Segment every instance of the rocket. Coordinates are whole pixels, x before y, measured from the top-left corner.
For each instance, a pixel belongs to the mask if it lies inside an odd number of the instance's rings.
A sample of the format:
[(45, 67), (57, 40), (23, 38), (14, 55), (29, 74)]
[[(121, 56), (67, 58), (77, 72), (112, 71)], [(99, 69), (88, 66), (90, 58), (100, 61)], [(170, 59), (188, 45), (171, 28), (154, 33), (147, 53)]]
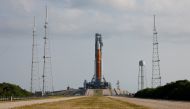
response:
[(87, 82), (85, 79), (84, 84), (84, 88), (87, 89), (104, 89), (111, 88), (111, 84), (107, 82), (106, 81), (104, 77), (102, 77), (102, 48), (103, 44), (102, 39), (102, 35), (98, 33), (96, 33), (95, 36), (95, 53), (94, 68), (94, 74), (92, 79), (91, 82)]
[(95, 72), (96, 82), (100, 83), (101, 82), (102, 74), (102, 47), (103, 45), (102, 38), (101, 34), (97, 33), (95, 35)]
[(102, 48), (103, 44), (102, 39), (102, 35), (98, 33), (96, 33), (95, 36), (95, 53), (94, 68), (94, 74), (92, 79), (91, 82), (84, 81), (84, 88), (87, 89), (104, 89), (111, 88), (111, 84), (107, 82), (106, 81), (104, 77), (102, 77)]

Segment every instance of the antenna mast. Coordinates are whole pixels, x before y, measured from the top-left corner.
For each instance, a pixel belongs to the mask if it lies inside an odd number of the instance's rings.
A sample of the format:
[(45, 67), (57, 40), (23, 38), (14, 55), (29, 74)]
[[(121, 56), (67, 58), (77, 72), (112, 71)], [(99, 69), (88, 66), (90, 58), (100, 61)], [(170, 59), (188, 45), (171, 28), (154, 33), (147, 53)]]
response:
[(157, 88), (155, 87), (161, 86), (161, 81), (160, 68), (160, 64), (159, 61), (160, 63), (159, 55), (158, 46), (159, 42), (158, 44), (157, 34), (158, 34), (156, 29), (155, 18), (155, 14), (154, 17), (154, 21), (153, 36), (153, 45), (152, 60), (152, 88)]
[(50, 90), (50, 88), (48, 89), (48, 86), (51, 85), (52, 85), (51, 89), (52, 88), (51, 92), (52, 90), (53, 92), (53, 80), (52, 71), (51, 60), (50, 47), (49, 40), (47, 32), (48, 24), (48, 15), (47, 4), (46, 7), (46, 15), (44, 28), (45, 30), (45, 35), (43, 39), (44, 39), (44, 49), (43, 64), (43, 76), (42, 74), (43, 83), (42, 92), (42, 96), (44, 96), (48, 90), (49, 92)]
[[(37, 50), (38, 52), (37, 47), (36, 31), (35, 16), (34, 17), (34, 22), (33, 29), (32, 34), (33, 32), (32, 39), (32, 57), (31, 72), (31, 84), (30, 91), (31, 93), (37, 90), (37, 84), (39, 87), (39, 66), (38, 55)], [(38, 90), (40, 90), (39, 88)]]

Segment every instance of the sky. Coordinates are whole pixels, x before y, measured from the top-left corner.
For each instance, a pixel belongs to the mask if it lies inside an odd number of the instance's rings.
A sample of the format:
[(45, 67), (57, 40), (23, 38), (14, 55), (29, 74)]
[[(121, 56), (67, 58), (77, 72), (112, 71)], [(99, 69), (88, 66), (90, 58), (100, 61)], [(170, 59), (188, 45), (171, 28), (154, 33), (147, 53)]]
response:
[(45, 17), (45, 6), (47, 3), (48, 9), (48, 36), (50, 40), (51, 55), (54, 86), (54, 90), (60, 90), (64, 89), (68, 86), (75, 88), (82, 86), (84, 80), (90, 81), (94, 73), (94, 47), (95, 33), (101, 33), (103, 37), (103, 74), (107, 81), (112, 83), (112, 87), (116, 87), (117, 80), (120, 80), (120, 87), (131, 92), (137, 91), (138, 62), (142, 59), (146, 63), (145, 68), (147, 87), (151, 87), (152, 51), (153, 21), (153, 15), (156, 14), (156, 26), (158, 33), (160, 62), (162, 85), (163, 85), (169, 82), (184, 79), (190, 79), (190, 50), (190, 32), (189, 30), (190, 14), (188, 14), (190, 10), (190, 0), (45, 0), (0, 0), (0, 82), (8, 82), (16, 84), (28, 90), (30, 89), (31, 58), (32, 58), (32, 39), (33, 17), (36, 16), (36, 35), (38, 43), (38, 55), (40, 64), (39, 75), (42, 76), (42, 65), (44, 28), (43, 28)]

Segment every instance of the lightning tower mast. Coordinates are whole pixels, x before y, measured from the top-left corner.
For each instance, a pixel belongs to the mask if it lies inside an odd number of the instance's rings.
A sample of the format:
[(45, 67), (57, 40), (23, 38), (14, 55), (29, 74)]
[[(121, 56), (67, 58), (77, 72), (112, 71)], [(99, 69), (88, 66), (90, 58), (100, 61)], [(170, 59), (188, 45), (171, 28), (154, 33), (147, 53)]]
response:
[(159, 54), (158, 46), (159, 42), (158, 44), (157, 34), (158, 34), (156, 29), (155, 20), (155, 14), (154, 17), (154, 21), (153, 36), (153, 45), (152, 60), (152, 88), (154, 88), (160, 86), (161, 86), (161, 80), (160, 69), (160, 65), (159, 61), (160, 63)]
[(43, 96), (48, 92), (53, 91), (53, 81), (51, 61), (50, 47), (48, 33), (47, 35), (48, 21), (48, 15), (47, 4), (46, 7), (46, 15), (44, 28), (45, 30), (45, 35), (43, 39), (44, 39), (44, 49), (43, 64), (43, 73), (42, 77), (43, 81), (42, 92), (42, 96)]
[(31, 93), (37, 90), (37, 89), (39, 90), (41, 90), (37, 88), (40, 88), (36, 86), (39, 86), (39, 66), (38, 55), (37, 51), (38, 53), (37, 46), (36, 31), (35, 16), (34, 17), (34, 22), (32, 34), (33, 34), (32, 37), (32, 57), (31, 72), (31, 78), (30, 91)]

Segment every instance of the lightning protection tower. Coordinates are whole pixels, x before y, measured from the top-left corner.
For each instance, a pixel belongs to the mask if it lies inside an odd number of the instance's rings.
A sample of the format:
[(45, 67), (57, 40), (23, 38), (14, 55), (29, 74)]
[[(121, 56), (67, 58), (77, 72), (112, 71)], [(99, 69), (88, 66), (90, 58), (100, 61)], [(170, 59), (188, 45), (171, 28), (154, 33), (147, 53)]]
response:
[(47, 5), (46, 8), (46, 15), (44, 28), (45, 30), (45, 35), (43, 39), (44, 39), (44, 49), (43, 64), (43, 73), (42, 77), (43, 81), (42, 92), (42, 96), (43, 96), (53, 91), (54, 90), (53, 85), (53, 80), (52, 69), (51, 58), (50, 47), (50, 43), (47, 31), (48, 25), (48, 14)]
[(161, 80), (160, 69), (160, 65), (159, 61), (160, 63), (159, 54), (158, 46), (159, 42), (158, 44), (157, 34), (158, 34), (156, 29), (155, 20), (155, 14), (154, 17), (154, 21), (153, 36), (153, 45), (152, 60), (152, 88), (154, 88), (160, 86), (161, 86)]
[(145, 76), (144, 71), (145, 62), (142, 60), (140, 60), (139, 63), (139, 67), (138, 80), (138, 90), (140, 90), (144, 89), (145, 78), (144, 74)]
[(35, 16), (34, 17), (34, 22), (32, 34), (33, 34), (32, 37), (32, 57), (31, 72), (31, 80), (30, 89), (31, 93), (32, 93), (38, 90), (39, 92), (40, 88), (40, 81), (39, 70), (39, 66), (38, 53), (37, 42), (36, 31)]

